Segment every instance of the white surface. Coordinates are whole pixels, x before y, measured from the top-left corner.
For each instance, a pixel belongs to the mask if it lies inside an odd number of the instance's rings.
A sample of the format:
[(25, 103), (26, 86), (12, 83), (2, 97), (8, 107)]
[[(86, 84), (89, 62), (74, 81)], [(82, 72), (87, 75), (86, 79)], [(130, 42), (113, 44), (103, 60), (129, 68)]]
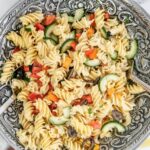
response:
[[(20, 0), (0, 0), (0, 18), (4, 15), (5, 11), (6, 13), (8, 9), (9, 10), (13, 5), (14, 4), (18, 1)], [(140, 1), (141, 4), (142, 2), (141, 6), (150, 13), (150, 0), (138, 0), (136, 1)], [(0, 137), (0, 150), (5, 150), (7, 146), (6, 142)], [(146, 149), (144, 150), (150, 150), (150, 148)]]

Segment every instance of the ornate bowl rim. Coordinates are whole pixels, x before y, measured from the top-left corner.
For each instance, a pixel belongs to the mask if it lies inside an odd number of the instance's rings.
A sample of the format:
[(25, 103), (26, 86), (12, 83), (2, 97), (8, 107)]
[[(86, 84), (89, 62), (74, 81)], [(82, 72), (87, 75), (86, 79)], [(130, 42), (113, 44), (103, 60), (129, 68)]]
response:
[[(150, 16), (138, 3), (133, 0), (122, 0), (122, 2), (126, 5), (132, 6), (133, 10), (134, 11), (139, 14), (141, 14), (141, 16), (145, 17), (145, 18), (149, 24), (150, 22)], [(0, 136), (5, 139), (8, 143), (9, 144), (17, 150), (17, 149), (19, 150), (24, 148), (14, 139), (11, 139), (8, 135), (10, 134), (6, 133), (4, 126), (3, 127), (1, 120), (0, 122)], [(125, 150), (134, 150), (140, 145), (141, 145), (146, 138), (150, 135), (150, 126), (147, 127), (147, 132), (137, 139), (134, 140), (130, 146), (125, 148)], [(23, 3), (25, 1), (23, 0), (19, 0), (12, 6), (11, 6), (9, 10), (5, 13), (4, 14), (0, 19), (0, 23), (3, 22), (3, 21), (6, 17), (11, 12), (16, 8), (20, 5), (19, 4)]]

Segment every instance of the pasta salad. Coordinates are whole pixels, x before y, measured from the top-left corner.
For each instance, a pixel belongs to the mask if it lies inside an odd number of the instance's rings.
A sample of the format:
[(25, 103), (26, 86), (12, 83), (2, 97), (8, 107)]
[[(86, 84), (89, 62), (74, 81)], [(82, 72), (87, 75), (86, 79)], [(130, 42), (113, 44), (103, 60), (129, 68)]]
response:
[(130, 112), (135, 105), (134, 100), (135, 95), (145, 91), (143, 88), (132, 81), (129, 76), (129, 71), (132, 65), (132, 60), (136, 54), (138, 49), (138, 43), (137, 39), (132, 39), (129, 35), (124, 22), (120, 22), (116, 16), (112, 16), (106, 11), (100, 8), (96, 9), (94, 13), (87, 13), (82, 8), (76, 10), (73, 16), (66, 13), (57, 15), (52, 14), (46, 15), (40, 11), (32, 12), (20, 17), (20, 21), (23, 25), (19, 31), (10, 31), (6, 36), (7, 40), (14, 44), (14, 48), (9, 59), (4, 63), (0, 80), (1, 84), (5, 84), (10, 83), (12, 89), (17, 98), (16, 101), (22, 101), (23, 105), (23, 110), (19, 116), (19, 123), (21, 127), (16, 134), (20, 142), (26, 149), (36, 150), (99, 150), (100, 146), (101, 138), (107, 137), (111, 137), (114, 129), (121, 133), (125, 132), (126, 128), (131, 122)]

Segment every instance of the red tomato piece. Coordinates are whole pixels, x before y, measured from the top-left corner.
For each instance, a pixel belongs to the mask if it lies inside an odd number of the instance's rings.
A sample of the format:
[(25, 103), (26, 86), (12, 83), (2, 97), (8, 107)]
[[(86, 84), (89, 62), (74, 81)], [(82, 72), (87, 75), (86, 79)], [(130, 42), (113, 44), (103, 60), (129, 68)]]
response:
[(40, 111), (36, 109), (34, 110), (33, 110), (32, 114), (35, 115), (37, 115), (39, 112)]
[(94, 26), (95, 28), (96, 24), (95, 20), (94, 20), (91, 25), (93, 28)]
[(101, 127), (101, 126), (98, 120), (95, 121), (95, 120), (92, 121), (88, 124), (93, 127), (95, 129), (100, 129)]
[(29, 66), (24, 66), (24, 70), (25, 72), (29, 72), (30, 71)]
[(37, 61), (35, 60), (33, 64), (34, 67), (41, 67), (42, 68), (43, 67), (42, 64), (41, 64)]
[(19, 49), (21, 48), (17, 47), (15, 48), (14, 49), (12, 53), (13, 53), (13, 54), (21, 50)]
[(70, 46), (73, 48), (74, 51), (76, 48), (77, 43), (76, 42), (72, 42)]
[(105, 12), (104, 17), (106, 21), (110, 18), (110, 14), (107, 12)]
[(81, 100), (85, 100), (89, 103), (87, 104), (92, 104), (93, 102), (92, 97), (89, 93), (88, 95), (83, 95), (81, 99)]
[(52, 84), (50, 82), (49, 87), (49, 91), (54, 91), (54, 88)]
[(52, 115), (57, 116), (57, 112), (55, 111), (51, 111), (52, 113)]
[(35, 93), (31, 93), (28, 95), (28, 99), (32, 101), (33, 101), (39, 98), (43, 98), (43, 95)]
[(36, 23), (35, 26), (37, 30), (42, 30), (42, 32), (45, 28), (42, 24), (38, 23)]
[(31, 77), (37, 79), (41, 78), (39, 75), (35, 74), (32, 73), (30, 76)]
[(76, 106), (81, 104), (81, 99), (78, 99), (74, 100), (71, 104), (72, 106)]
[(93, 13), (89, 15), (89, 20), (91, 20), (95, 19), (95, 15)]
[(36, 81), (39, 87), (43, 86), (42, 85), (42, 82), (39, 80)]
[(90, 49), (90, 50), (85, 51), (85, 55), (88, 57), (92, 54), (93, 50), (94, 49)]
[(33, 67), (32, 69), (32, 73), (35, 74), (43, 70), (41, 69), (43, 68), (37, 67)]
[(49, 107), (51, 111), (55, 109), (57, 109), (57, 104), (53, 102)]
[(51, 24), (56, 20), (56, 16), (54, 15), (49, 15), (45, 16), (45, 17), (43, 22), (45, 26), (47, 26)]
[(76, 38), (79, 39), (81, 35), (81, 33), (76, 33)]

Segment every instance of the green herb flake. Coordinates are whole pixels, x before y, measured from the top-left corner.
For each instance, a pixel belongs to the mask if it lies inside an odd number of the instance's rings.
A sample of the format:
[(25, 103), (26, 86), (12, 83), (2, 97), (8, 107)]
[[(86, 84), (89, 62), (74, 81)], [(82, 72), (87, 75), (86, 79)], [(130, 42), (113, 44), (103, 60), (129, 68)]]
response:
[(89, 108), (88, 111), (89, 114), (92, 114), (92, 108)]
[(26, 78), (25, 76), (24, 81), (29, 82), (30, 82), (30, 80), (27, 76)]
[(31, 32), (32, 31), (31, 28), (26, 28), (24, 29), (28, 32)]
[(130, 19), (129, 16), (126, 16), (125, 20), (124, 18), (124, 23), (126, 24), (130, 23)]

